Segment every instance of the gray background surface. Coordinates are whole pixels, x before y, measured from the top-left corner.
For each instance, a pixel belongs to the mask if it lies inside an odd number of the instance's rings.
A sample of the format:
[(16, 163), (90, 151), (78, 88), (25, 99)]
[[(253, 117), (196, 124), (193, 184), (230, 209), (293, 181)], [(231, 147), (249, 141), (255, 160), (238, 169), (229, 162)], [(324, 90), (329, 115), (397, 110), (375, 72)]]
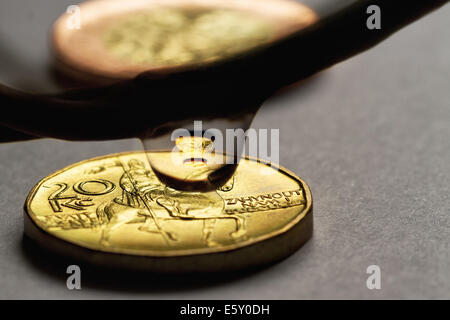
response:
[[(22, 206), (28, 192), (38, 180), (56, 170), (80, 160), (109, 153), (142, 148), (137, 140), (109, 142), (77, 143), (49, 140), (6, 144), (0, 145), (0, 286), (0, 298), (205, 298), (209, 299), (398, 298), (450, 298), (450, 19), (449, 5), (403, 30), (372, 50), (338, 65), (266, 102), (255, 119), (254, 127), (280, 129), (281, 164), (298, 174), (310, 184), (314, 199), (315, 235), (301, 250), (282, 262), (262, 271), (239, 276), (196, 279), (139, 277), (132, 279), (120, 274), (103, 277), (90, 274), (83, 278), (82, 291), (68, 291), (65, 282), (65, 264), (51, 261), (22, 245), (23, 225)], [(379, 265), (382, 273), (382, 290), (367, 290), (366, 285), (366, 268), (373, 264)], [(7, 78), (18, 87), (28, 87), (38, 75), (37, 71), (28, 77), (2, 73), (3, 79)], [(46, 8), (38, 7), (33, 9), (29, 20), (44, 12)], [(22, 35), (37, 43), (33, 31)], [(18, 13), (17, 24), (30, 13)], [(26, 58), (32, 71), (39, 66)], [(6, 11), (2, 10), (0, 24), (5, 23)], [(13, 41), (10, 49), (20, 49), (20, 44)], [(7, 31), (2, 26), (0, 35), (4, 38)], [(14, 6), (14, 1), (6, 1), (5, 5)], [(31, 1), (21, 1), (29, 6)]]

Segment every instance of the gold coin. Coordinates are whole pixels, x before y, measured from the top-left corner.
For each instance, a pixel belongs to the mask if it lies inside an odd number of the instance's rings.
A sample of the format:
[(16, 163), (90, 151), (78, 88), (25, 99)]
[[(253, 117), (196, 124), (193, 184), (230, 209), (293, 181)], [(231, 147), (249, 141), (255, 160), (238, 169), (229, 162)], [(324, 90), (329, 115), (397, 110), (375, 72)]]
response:
[(312, 236), (312, 200), (310, 191), (305, 182), (285, 169), (271, 166), (263, 162), (247, 158), (242, 159), (233, 177), (219, 189), (208, 192), (188, 192), (172, 189), (162, 184), (152, 172), (144, 152), (130, 152), (91, 159), (72, 165), (54, 173), (40, 181), (30, 192), (25, 205), (25, 234), (44, 248), (85, 261), (106, 266), (161, 272), (204, 272), (234, 270), (262, 265), (279, 260), (291, 254)]
[[(254, 49), (310, 25), (317, 20), (316, 14), (309, 8), (293, 1), (280, 0), (130, 0), (95, 0), (81, 3), (79, 12), (67, 13), (61, 16), (53, 26), (52, 44), (55, 55), (61, 68), (73, 75), (97, 77), (105, 79), (129, 79), (144, 71), (155, 70), (159, 72), (171, 71), (185, 66), (211, 62)], [(79, 20), (74, 16), (79, 13)]]

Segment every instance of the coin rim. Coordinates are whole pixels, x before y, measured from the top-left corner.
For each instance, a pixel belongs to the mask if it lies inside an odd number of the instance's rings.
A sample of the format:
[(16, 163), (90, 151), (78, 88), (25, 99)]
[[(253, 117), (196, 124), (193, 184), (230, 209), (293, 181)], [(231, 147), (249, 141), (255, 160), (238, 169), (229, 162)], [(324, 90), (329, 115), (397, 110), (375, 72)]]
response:
[[(303, 189), (305, 194), (306, 204), (301, 212), (292, 220), (283, 227), (272, 232), (262, 235), (256, 239), (249, 239), (241, 242), (220, 247), (192, 249), (185, 249), (173, 251), (161, 251), (108, 248), (108, 250), (87, 245), (76, 243), (53, 234), (41, 227), (35, 219), (36, 215), (31, 209), (31, 204), (38, 190), (44, 182), (60, 174), (73, 168), (89, 162), (115, 157), (124, 156), (132, 154), (143, 154), (147, 151), (129, 151), (127, 152), (115, 153), (88, 159), (75, 163), (53, 172), (39, 181), (31, 190), (26, 199), (24, 206), (24, 212), (35, 227), (45, 233), (45, 234), (69, 244), (86, 249), (107, 254), (120, 254), (133, 256), (152, 257), (176, 257), (200, 255), (207, 255), (232, 251), (251, 246), (271, 239), (286, 233), (292, 229), (303, 220), (308, 214), (312, 216), (312, 196), (309, 186), (299, 177), (292, 172), (281, 166), (277, 166), (263, 160), (253, 157), (243, 157), (243, 159), (260, 163), (271, 166), (297, 181)], [(151, 152), (166, 152), (168, 151), (156, 150)]]

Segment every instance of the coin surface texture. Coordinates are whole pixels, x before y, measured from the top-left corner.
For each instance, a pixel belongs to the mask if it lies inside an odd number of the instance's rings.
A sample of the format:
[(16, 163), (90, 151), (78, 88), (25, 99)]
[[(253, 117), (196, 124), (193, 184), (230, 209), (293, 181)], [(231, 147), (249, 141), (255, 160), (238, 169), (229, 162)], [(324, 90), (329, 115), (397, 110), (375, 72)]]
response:
[(151, 170), (145, 152), (130, 152), (91, 159), (67, 167), (50, 175), (39, 182), (30, 192), (25, 205), (25, 233), (41, 246), (59, 253), (101, 265), (161, 272), (183, 272), (235, 270), (265, 264), (279, 260), (291, 254), (312, 236), (312, 202), (310, 190), (302, 180), (286, 170), (247, 158), (242, 159), (233, 177), (219, 189), (208, 192), (189, 192), (172, 189), (162, 184)]
[[(186, 66), (212, 62), (254, 49), (292, 33), (310, 25), (317, 20), (316, 14), (309, 8), (297, 2), (284, 0), (133, 0), (96, 0), (80, 3), (78, 11), (63, 14), (54, 24), (52, 34), (52, 46), (60, 69), (74, 76), (84, 76), (108, 80), (129, 79), (145, 71), (156, 71), (161, 72), (172, 71)], [(75, 19), (78, 13), (79, 19)]]

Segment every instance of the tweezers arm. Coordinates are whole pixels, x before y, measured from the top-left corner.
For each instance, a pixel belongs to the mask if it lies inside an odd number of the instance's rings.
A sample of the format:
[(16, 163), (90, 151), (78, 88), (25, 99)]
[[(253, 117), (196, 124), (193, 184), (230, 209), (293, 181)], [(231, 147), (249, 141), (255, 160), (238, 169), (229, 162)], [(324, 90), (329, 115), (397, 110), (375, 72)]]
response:
[[(256, 105), (282, 87), (294, 83), (374, 46), (404, 26), (445, 4), (449, 0), (361, 0), (332, 15), (321, 19), (313, 25), (288, 37), (261, 49), (219, 62), (215, 64), (197, 67), (173, 74), (158, 75), (152, 72), (143, 73), (136, 78), (110, 87), (92, 88), (64, 93), (58, 96), (40, 96), (23, 93), (0, 85), (0, 105), (7, 110), (0, 118), (0, 123), (12, 137), (25, 138), (29, 136), (51, 137), (69, 140), (90, 140), (117, 139), (135, 136), (144, 129), (152, 125), (157, 126), (177, 115), (181, 117), (196, 116), (176, 109), (180, 106), (193, 106), (193, 112), (205, 113), (219, 109), (222, 117), (227, 112), (233, 113), (244, 104)], [(367, 9), (370, 5), (378, 5), (381, 10), (381, 30), (370, 30), (366, 27)], [(28, 136), (13, 135), (14, 131), (25, 132)], [(132, 115), (132, 121), (124, 121), (125, 114)]]
[[(236, 72), (240, 72), (242, 78), (242, 71), (247, 70), (249, 79), (261, 87), (265, 84), (275, 89), (291, 84), (349, 58), (375, 46), (403, 27), (447, 3), (449, 0), (360, 0), (334, 14), (320, 19), (308, 28), (300, 31), (255, 54), (252, 63), (245, 62), (241, 65), (236, 67)], [(367, 12), (367, 7), (377, 5), (381, 11), (381, 29), (368, 29), (366, 20), (371, 16)], [(249, 67), (245, 68), (244, 63)]]

